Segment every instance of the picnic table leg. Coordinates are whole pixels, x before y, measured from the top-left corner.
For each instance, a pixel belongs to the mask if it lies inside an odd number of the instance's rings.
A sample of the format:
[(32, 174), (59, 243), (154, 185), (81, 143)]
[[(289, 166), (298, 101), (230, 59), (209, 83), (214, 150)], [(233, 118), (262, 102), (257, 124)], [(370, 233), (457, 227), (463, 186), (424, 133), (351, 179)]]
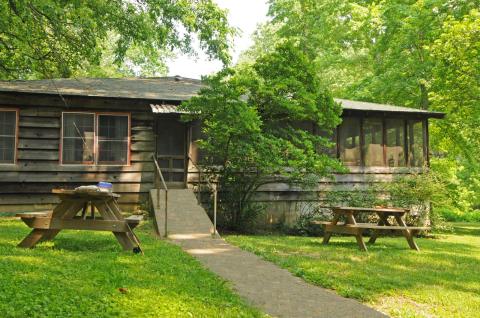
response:
[[(324, 244), (328, 244), (332, 234), (331, 232), (328, 232), (325, 230), (323, 241), (322, 243)], [(332, 225), (336, 225), (338, 223), (340, 215), (335, 215), (331, 223)]]
[[(359, 246), (360, 250), (364, 251), (368, 251), (362, 236), (362, 229), (357, 229), (355, 236), (357, 243)], [(356, 225), (357, 223), (354, 216), (353, 211), (351, 211), (351, 212), (347, 214), (347, 217), (346, 224)]]
[[(388, 219), (387, 218), (383, 213), (379, 213), (378, 216), (379, 216), (379, 220), (377, 224), (378, 225), (380, 226), (385, 225), (389, 225)], [(376, 230), (372, 230), (370, 238), (368, 242), (369, 244), (373, 244), (375, 243), (377, 238), (378, 238), (378, 231)]]
[[(73, 218), (78, 212), (81, 207), (81, 203), (74, 202), (70, 201), (62, 201), (54, 210), (52, 214), (52, 218), (61, 218), (63, 219), (68, 218)], [(54, 229), (56, 230), (46, 230), (41, 241), (46, 241), (53, 240), (58, 234), (61, 230)]]
[[(406, 239), (410, 247), (410, 248), (415, 250), (420, 251), (419, 247), (417, 245), (414, 241), (412, 234), (409, 229), (404, 229), (406, 230), (402, 230), (402, 232)], [(395, 218), (398, 224), (401, 226), (407, 227), (406, 223), (405, 222), (402, 217), (403, 216), (396, 215)]]
[[(113, 232), (113, 233), (117, 240), (126, 252), (127, 251), (133, 251), (137, 246), (131, 238), (127, 236), (128, 235), (124, 232)], [(97, 201), (93, 202), (95, 206), (105, 220), (118, 220), (118, 218), (115, 214), (104, 201)]]
[(365, 244), (363, 239), (361, 229), (355, 236), (360, 249), (360, 250), (364, 251), (368, 251), (368, 250)]
[(34, 229), (16, 246), (23, 248), (33, 248), (36, 244), (42, 240), (44, 236), (49, 230), (41, 229)]
[[(129, 224), (127, 224), (127, 231), (126, 233), (127, 237), (137, 246), (133, 249), (134, 253), (135, 253), (139, 252), (143, 254), (143, 252), (140, 245), (140, 242), (136, 234), (134, 233)], [(116, 201), (112, 199), (112, 200), (107, 201), (106, 204), (107, 206), (118, 219), (123, 219), (123, 216), (119, 207)]]

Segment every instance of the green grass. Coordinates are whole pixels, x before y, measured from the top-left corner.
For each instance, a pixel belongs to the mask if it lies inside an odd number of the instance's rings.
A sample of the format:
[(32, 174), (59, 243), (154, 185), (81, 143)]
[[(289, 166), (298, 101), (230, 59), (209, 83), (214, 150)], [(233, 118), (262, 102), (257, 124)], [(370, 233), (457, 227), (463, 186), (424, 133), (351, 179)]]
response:
[(416, 239), (421, 252), (410, 250), (404, 238), (380, 237), (375, 245), (369, 247), (369, 253), (359, 252), (354, 237), (332, 237), (330, 245), (321, 245), (321, 238), (316, 238), (285, 236), (228, 236), (227, 241), (260, 255), (264, 258), (277, 264), (311, 283), (334, 290), (341, 295), (357, 299), (393, 317), (480, 317), (480, 224), (453, 224), (454, 232), (440, 235), (435, 239)]
[[(0, 313), (2, 318), (13, 317), (193, 317), (263, 317), (260, 312), (246, 305), (238, 296), (233, 293), (225, 282), (206, 270), (194, 259), (173, 245), (156, 239), (149, 234), (150, 225), (146, 224), (137, 230), (145, 253), (143, 256), (121, 251), (121, 247), (111, 233), (103, 232), (62, 231), (53, 242), (40, 243), (35, 249), (23, 249), (15, 247), (30, 230), (19, 220), (8, 218), (0, 218)], [(127, 288), (127, 293), (121, 293), (118, 288)]]

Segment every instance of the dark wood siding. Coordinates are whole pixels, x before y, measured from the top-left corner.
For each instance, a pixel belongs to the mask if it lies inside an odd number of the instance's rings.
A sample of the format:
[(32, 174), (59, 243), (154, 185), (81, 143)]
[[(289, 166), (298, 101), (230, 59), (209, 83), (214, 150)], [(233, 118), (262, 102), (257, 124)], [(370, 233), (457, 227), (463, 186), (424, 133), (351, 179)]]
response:
[[(115, 192), (121, 194), (120, 203), (125, 210), (132, 210), (147, 202), (149, 189), (153, 188), (153, 170), (152, 155), (155, 151), (155, 139), (153, 131), (153, 116), (150, 109), (150, 101), (118, 99), (54, 96), (46, 95), (12, 94), (0, 93), (0, 108), (17, 107), (19, 112), (18, 160), (16, 165), (0, 165), (0, 212), (15, 212), (49, 208), (59, 201), (51, 192), (52, 188), (73, 188), (80, 185), (95, 184), (99, 181), (113, 182)], [(101, 112), (127, 112), (131, 114), (131, 164), (127, 166), (83, 165), (59, 165), (59, 152), (62, 111)]]

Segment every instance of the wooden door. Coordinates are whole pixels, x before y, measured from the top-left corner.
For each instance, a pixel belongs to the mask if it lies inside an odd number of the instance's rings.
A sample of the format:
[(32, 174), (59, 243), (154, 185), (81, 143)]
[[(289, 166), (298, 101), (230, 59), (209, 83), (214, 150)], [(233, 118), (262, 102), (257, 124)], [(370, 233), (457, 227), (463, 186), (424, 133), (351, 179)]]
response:
[(158, 161), (166, 182), (167, 182), (171, 185), (184, 186), (186, 181), (187, 149), (187, 126), (177, 118), (158, 118), (156, 121), (156, 152)]

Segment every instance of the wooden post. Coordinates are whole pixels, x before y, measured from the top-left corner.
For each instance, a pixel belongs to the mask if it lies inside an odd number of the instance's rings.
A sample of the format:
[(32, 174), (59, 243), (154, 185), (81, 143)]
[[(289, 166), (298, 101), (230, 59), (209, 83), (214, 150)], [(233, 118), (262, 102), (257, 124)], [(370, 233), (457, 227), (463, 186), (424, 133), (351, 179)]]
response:
[(168, 191), (169, 190), (165, 189), (165, 215), (164, 232), (164, 237), (167, 238), (168, 236), (167, 231), (168, 233)]
[(214, 184), (214, 194), (213, 192), (214, 200), (214, 232), (214, 236), (217, 236), (217, 184)]

